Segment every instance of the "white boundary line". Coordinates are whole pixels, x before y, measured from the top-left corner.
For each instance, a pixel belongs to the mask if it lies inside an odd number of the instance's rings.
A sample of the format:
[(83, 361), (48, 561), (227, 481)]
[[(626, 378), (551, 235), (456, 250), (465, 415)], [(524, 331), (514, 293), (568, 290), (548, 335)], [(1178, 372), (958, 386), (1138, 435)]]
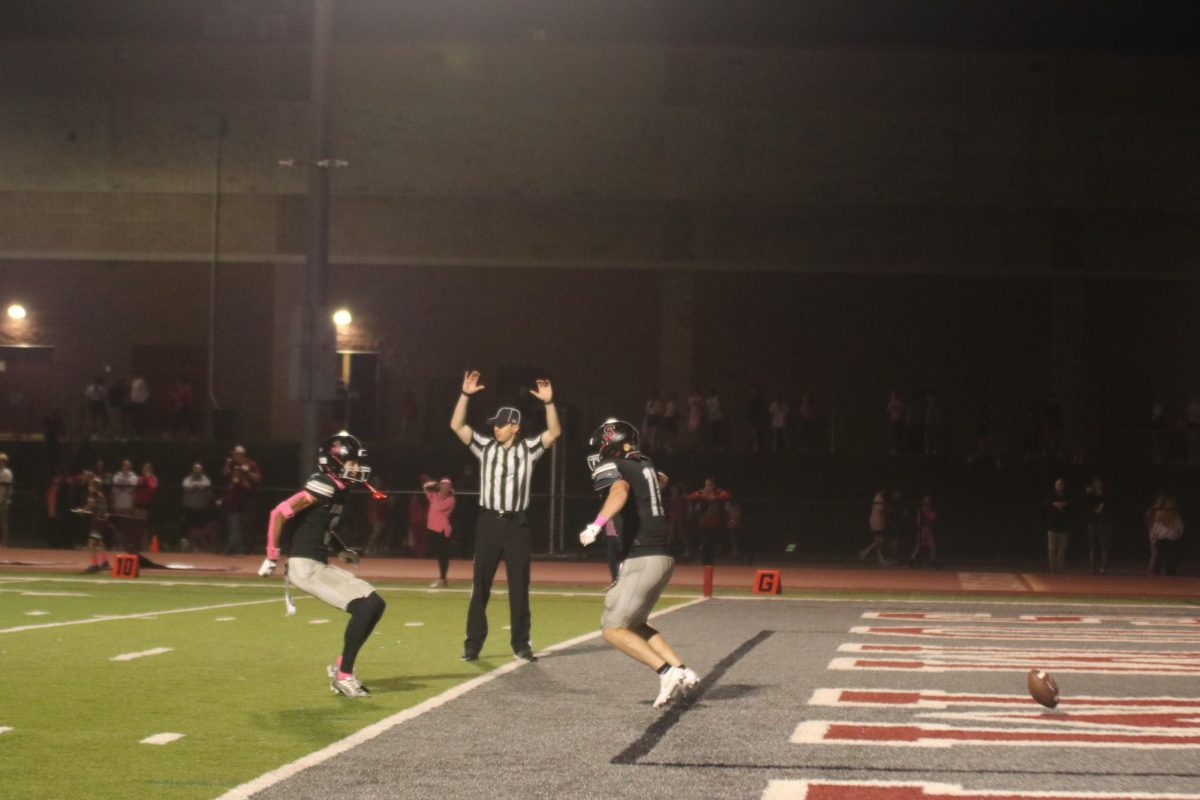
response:
[(118, 655), (110, 658), (109, 661), (130, 661), (140, 658), (164, 654), (172, 651), (174, 648), (166, 647), (159, 647), (137, 652), (132, 652)]
[[(960, 590), (962, 596), (913, 598), (909, 597), (889, 597), (886, 590), (876, 596), (848, 597), (845, 594), (865, 594), (848, 589), (795, 589), (796, 593), (812, 593), (791, 597), (776, 595), (718, 595), (713, 599), (761, 602), (882, 603), (925, 604), (958, 604), (962, 606), (1019, 606), (1103, 608), (1183, 608), (1195, 613), (1197, 603), (1179, 602), (1173, 597), (1146, 597), (1139, 602), (1109, 602), (1105, 600), (1062, 600), (1060, 595), (1039, 595), (1028, 592), (1021, 596), (1001, 595), (980, 598), (969, 589)], [(247, 577), (238, 581), (221, 581), (215, 577), (210, 579), (165, 579), (158, 581), (143, 577), (138, 579), (137, 584), (164, 587), (219, 587), (225, 589), (255, 588), (278, 589), (276, 581), (257, 582)], [(79, 578), (9, 575), (0, 577), (0, 583), (27, 583), (42, 582), (134, 585), (126, 578)], [(419, 594), (458, 593), (469, 594), (471, 589), (432, 589), (417, 587), (376, 586), (381, 591), (411, 591)], [(566, 591), (532, 590), (529, 595), (594, 597), (606, 594), (604, 588), (591, 593), (584, 591)], [(691, 599), (695, 594), (664, 594), (665, 599)], [(503, 584), (492, 590), (492, 595), (505, 594)], [(843, 595), (829, 597), (824, 595), (837, 590)], [(382, 583), (392, 578), (371, 578)], [(897, 590), (893, 594), (912, 594)]]
[[(763, 595), (717, 595), (712, 599), (749, 602), (800, 602), (885, 605), (890, 604), (926, 605), (952, 605), (1017, 607), (1022, 606), (1043, 607), (1122, 608), (1176, 608), (1196, 612), (1197, 603), (1175, 602), (1176, 598), (1147, 597), (1139, 602), (1118, 603), (1102, 600), (1063, 600), (1059, 595), (1045, 596), (1029, 593), (1019, 598), (1015, 595), (999, 595), (984, 598), (972, 597), (917, 598), (889, 597), (887, 592), (876, 592), (868, 596), (844, 596), (864, 592), (848, 589), (797, 589), (797, 593), (810, 593), (799, 596)], [(187, 579), (183, 580), (154, 580), (139, 578), (136, 584), (127, 579), (82, 578), (38, 576), (2, 576), (0, 582), (49, 582), (122, 585), (191, 586), (230, 588), (279, 589), (276, 581), (255, 582), (248, 577), (244, 580), (228, 581)], [(432, 589), (425, 587), (384, 585), (375, 587), (380, 591), (435, 594), (440, 593), (469, 593), (471, 589)], [(595, 597), (605, 595), (605, 589), (600, 589), (595, 592), (531, 590), (530, 595)], [(697, 595), (663, 593), (663, 599), (694, 599)], [(507, 592), (501, 585), (493, 589), (493, 595), (503, 595)], [(964, 595), (978, 595), (970, 590), (961, 590)], [(822, 596), (829, 592), (839, 592), (837, 596)], [(912, 593), (896, 590), (895, 595)]]
[[(399, 725), (416, 718), (529, 663), (515, 660), (448, 690), (417, 705), (388, 717), (323, 748), (238, 786), (219, 796), (216, 800), (244, 800), (301, 772), (371, 740)], [(551, 646), (538, 652), (545, 653), (560, 651), (599, 637), (602, 632), (598, 630)], [(706, 598), (696, 598), (690, 601), (652, 614), (651, 619), (703, 602)]]
[(165, 615), (213, 610), (233, 607), (257, 605), (280, 602), (278, 597), (265, 600), (246, 601), (205, 606), (155, 611), (121, 615), (106, 615), (84, 619), (29, 625), (0, 629), (0, 634), (22, 632), (26, 631), (131, 619), (139, 619), (152, 618)]

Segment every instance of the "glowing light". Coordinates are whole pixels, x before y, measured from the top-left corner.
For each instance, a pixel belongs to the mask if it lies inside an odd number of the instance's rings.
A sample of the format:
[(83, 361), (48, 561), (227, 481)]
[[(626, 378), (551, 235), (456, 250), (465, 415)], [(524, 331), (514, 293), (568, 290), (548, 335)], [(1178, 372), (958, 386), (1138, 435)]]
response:
[(352, 322), (353, 318), (349, 310), (342, 308), (344, 309), (338, 309), (333, 315), (333, 321), (337, 326), (342, 327), (349, 325)]
[(14, 303), (9, 306), (7, 310), (7, 313), (10, 318), (17, 320), (25, 319), (27, 314), (26, 310), (22, 305)]

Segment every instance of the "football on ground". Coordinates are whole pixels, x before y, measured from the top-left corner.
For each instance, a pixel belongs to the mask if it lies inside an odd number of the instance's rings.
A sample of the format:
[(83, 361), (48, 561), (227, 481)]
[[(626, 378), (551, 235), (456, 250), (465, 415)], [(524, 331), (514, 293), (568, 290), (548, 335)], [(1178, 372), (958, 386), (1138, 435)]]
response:
[(1027, 678), (1027, 684), (1028, 690), (1033, 699), (1045, 707), (1052, 708), (1056, 707), (1059, 701), (1059, 689), (1052, 676), (1042, 670), (1030, 669)]

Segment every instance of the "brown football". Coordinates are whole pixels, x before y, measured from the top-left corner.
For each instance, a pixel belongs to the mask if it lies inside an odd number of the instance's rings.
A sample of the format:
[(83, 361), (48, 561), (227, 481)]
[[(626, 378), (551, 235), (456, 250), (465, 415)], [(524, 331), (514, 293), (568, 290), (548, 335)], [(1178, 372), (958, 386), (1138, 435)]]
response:
[(1053, 677), (1044, 671), (1031, 668), (1027, 677), (1027, 684), (1028, 690), (1033, 699), (1045, 707), (1052, 708), (1056, 707), (1059, 701), (1059, 689)]

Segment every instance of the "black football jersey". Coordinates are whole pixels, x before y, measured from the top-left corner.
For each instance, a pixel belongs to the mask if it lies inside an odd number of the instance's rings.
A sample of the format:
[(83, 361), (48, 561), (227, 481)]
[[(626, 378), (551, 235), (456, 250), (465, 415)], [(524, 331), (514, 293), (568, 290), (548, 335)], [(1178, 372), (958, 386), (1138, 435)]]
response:
[(610, 486), (618, 480), (625, 480), (630, 486), (630, 497), (621, 512), (619, 520), (614, 520), (622, 538), (622, 551), (632, 557), (643, 555), (667, 555), (667, 529), (664, 503), (658, 480), (658, 474), (651, 460), (643, 455), (635, 458), (610, 458), (599, 463), (592, 472), (593, 485), (596, 490), (606, 492)]
[(336, 532), (342, 513), (347, 487), (336, 482), (329, 476), (323, 473), (314, 473), (306, 483), (303, 489), (316, 500), (313, 504), (297, 512), (291, 521), (292, 533), (291, 557), (309, 558), (327, 564), (329, 534)]

